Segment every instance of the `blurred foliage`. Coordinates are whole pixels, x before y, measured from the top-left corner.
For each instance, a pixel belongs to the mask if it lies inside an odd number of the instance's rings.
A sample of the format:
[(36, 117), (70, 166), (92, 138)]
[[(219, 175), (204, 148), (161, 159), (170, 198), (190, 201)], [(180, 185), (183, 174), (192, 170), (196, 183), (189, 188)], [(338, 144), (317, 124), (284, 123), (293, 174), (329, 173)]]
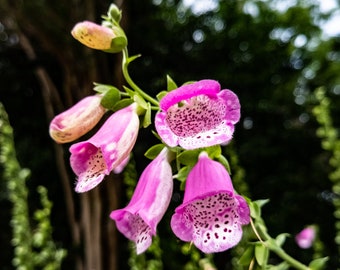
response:
[(50, 221), (50, 217), (52, 205), (47, 196), (47, 190), (42, 186), (38, 187), (42, 208), (34, 212), (34, 218), (35, 222), (34, 229), (32, 229), (33, 220), (30, 216), (28, 204), (28, 190), (26, 184), (26, 180), (31, 172), (27, 169), (21, 168), (16, 158), (16, 153), (13, 138), (13, 132), (3, 105), (0, 102), (0, 164), (3, 172), (1, 178), (6, 183), (7, 189), (8, 197), (12, 204), (11, 220), (10, 223), (13, 231), (11, 243), (14, 248), (14, 255), (12, 261), (13, 266), (17, 269), (22, 269), (31, 270), (39, 268), (50, 270), (60, 269), (61, 263), (66, 254), (65, 250), (56, 248), (52, 238), (52, 227)]
[[(123, 2), (123, 21), (125, 19), (130, 55), (139, 54), (143, 55), (131, 64), (130, 73), (141, 88), (153, 95), (166, 88), (166, 74), (170, 75), (179, 85), (189, 80), (198, 80), (206, 78), (218, 80), (224, 88), (229, 88), (239, 95), (242, 107), (242, 119), (236, 127), (233, 143), (224, 150), (231, 164), (232, 176), (245, 181), (236, 181), (235, 188), (256, 200), (269, 197), (270, 201), (262, 210), (270, 234), (275, 235), (285, 232), (294, 235), (307, 224), (317, 224), (320, 231), (320, 240), (324, 243), (323, 256), (329, 256), (328, 269), (335, 269), (339, 261), (339, 253), (335, 243), (334, 198), (339, 195), (332, 189), (333, 183), (328, 181), (330, 172), (335, 169), (328, 163), (332, 153), (323, 150), (316, 132), (319, 126), (312, 113), (314, 106), (312, 91), (322, 86), (328, 98), (332, 101), (330, 107), (334, 129), (340, 126), (340, 91), (340, 37), (325, 37), (317, 24), (331, 15), (319, 13), (318, 1), (297, 1), (285, 9), (279, 8), (288, 1), (279, 0), (267, 1), (244, 0), (210, 1), (211, 9), (202, 11), (187, 7), (180, 0), (153, 0), (145, 1), (131, 0)], [(60, 198), (60, 188), (47, 131), (47, 125), (38, 86), (31, 70), (39, 64), (47, 68), (56, 84), (62, 89), (61, 79), (70, 75), (72, 70), (83, 72), (93, 64), (83, 48), (70, 37), (69, 32), (75, 22), (86, 20), (97, 20), (101, 14), (105, 14), (110, 1), (85, 1), (84, 6), (96, 6), (96, 12), (84, 18), (79, 1), (58, 1), (54, 3), (46, 1), (31, 0), (10, 2), (25, 16), (19, 23), (29, 29), (40, 29), (45, 39), (53, 41), (54, 47), (48, 51), (44, 43), (33, 39), (38, 53), (39, 63), (27, 61), (18, 45), (18, 36), (0, 24), (1, 39), (0, 52), (0, 99), (8, 109), (15, 131), (19, 160), (27, 167), (32, 168), (34, 183), (32, 190), (49, 178), (47, 185), (56, 209), (52, 219), (57, 238), (66, 243), (68, 238), (62, 218), (64, 204)], [(162, 258), (163, 269), (179, 269), (188, 263), (199, 263), (191, 258), (195, 252), (188, 254), (179, 251), (181, 244), (175, 240), (169, 228), (169, 221), (173, 210), (181, 201), (181, 192), (175, 190), (169, 211), (159, 227), (160, 245), (163, 251)], [(139, 173), (146, 164), (143, 154), (155, 140), (141, 131), (135, 151), (136, 168)], [(313, 250), (302, 250), (297, 247), (292, 237), (287, 237), (284, 248), (302, 262), (308, 263), (313, 255)], [(232, 269), (232, 258), (241, 256), (244, 249), (240, 248), (240, 255), (233, 255), (230, 251), (214, 255), (213, 261), (218, 269)], [(101, 60), (102, 73), (109, 79), (111, 74), (105, 67), (112, 66), (114, 58), (96, 52), (96, 57)], [(68, 71), (60, 70), (60, 62), (71, 54), (77, 57)], [(122, 259), (120, 269), (128, 269), (127, 260)], [(80, 84), (77, 88), (90, 88), (93, 86)], [(5, 195), (2, 195), (1, 205), (6, 205)], [(278, 262), (274, 256), (270, 264)], [(1, 257), (0, 262), (7, 262), (6, 258)], [(31, 197), (33, 206), (38, 203)], [(4, 250), (8, 245), (1, 241)], [(125, 245), (122, 254), (129, 248)], [(76, 93), (76, 88), (68, 89)], [(111, 83), (104, 80), (99, 83)], [(61, 95), (67, 97), (67, 91)]]

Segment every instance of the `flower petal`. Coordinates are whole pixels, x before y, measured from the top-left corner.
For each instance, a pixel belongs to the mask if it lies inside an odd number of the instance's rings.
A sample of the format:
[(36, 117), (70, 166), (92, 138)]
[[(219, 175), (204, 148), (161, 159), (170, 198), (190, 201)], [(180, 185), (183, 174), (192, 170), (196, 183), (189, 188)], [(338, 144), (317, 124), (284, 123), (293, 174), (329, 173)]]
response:
[(152, 239), (152, 235), (156, 235), (156, 229), (157, 225), (163, 216), (170, 202), (173, 187), (171, 167), (168, 160), (168, 151), (165, 147), (157, 157), (146, 168), (143, 172), (138, 182), (133, 195), (128, 205), (122, 209), (111, 211), (110, 218), (116, 221), (117, 229), (129, 239), (136, 243), (137, 251), (138, 254), (145, 251), (150, 246)]
[(99, 121), (105, 113), (105, 109), (100, 105), (101, 97), (97, 95), (89, 96), (81, 100), (69, 109), (58, 115), (51, 121), (49, 129), (50, 136), (58, 143), (65, 143), (73, 141), (79, 138), (85, 134), (93, 128)]
[(200, 155), (197, 163), (190, 172), (187, 178), (183, 204), (176, 208), (175, 213), (172, 217), (171, 222), (171, 226), (173, 231), (177, 237), (184, 241), (192, 241), (196, 247), (206, 253), (220, 252), (235, 246), (240, 240), (242, 236), (242, 225), (250, 223), (250, 215), (249, 208), (245, 200), (241, 196), (235, 195), (230, 177), (225, 168), (219, 163), (210, 159), (204, 151)]
[(179, 145), (185, 149), (194, 149), (228, 143), (232, 138), (234, 130), (234, 124), (240, 119), (240, 104), (236, 95), (231, 90), (223, 90), (220, 92), (220, 86), (218, 82), (211, 80), (203, 80), (192, 84), (185, 85), (166, 94), (160, 102), (161, 111), (156, 114), (155, 121), (155, 126), (158, 133), (164, 142), (171, 147)]
[(169, 109), (172, 106), (184, 100), (190, 99), (191, 97), (199, 95), (205, 95), (215, 97), (220, 90), (220, 85), (217, 81), (211, 80), (201, 80), (191, 84), (186, 84), (182, 86), (177, 89), (170, 92), (165, 96), (164, 96), (160, 102), (160, 108), (165, 111)]
[(136, 110), (135, 104), (130, 105), (130, 106), (118, 111), (108, 118), (104, 124), (96, 134), (88, 140), (83, 142), (80, 142), (71, 146), (70, 149), (71, 154), (70, 163), (73, 170), (78, 177), (77, 181), (76, 190), (78, 192), (84, 192), (95, 187), (97, 185), (103, 180), (104, 176), (109, 174), (114, 169), (127, 159), (134, 145), (137, 138), (139, 127), (139, 119)]

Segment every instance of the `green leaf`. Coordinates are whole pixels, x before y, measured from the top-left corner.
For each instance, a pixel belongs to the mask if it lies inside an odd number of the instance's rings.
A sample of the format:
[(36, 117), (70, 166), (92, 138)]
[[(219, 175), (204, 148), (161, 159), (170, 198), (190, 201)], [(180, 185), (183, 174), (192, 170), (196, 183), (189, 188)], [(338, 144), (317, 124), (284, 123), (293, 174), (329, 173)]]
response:
[(93, 90), (99, 93), (104, 94), (110, 90), (113, 89), (115, 89), (119, 91), (118, 88), (115, 87), (111, 85), (106, 84), (102, 84), (94, 82), (94, 86)]
[(255, 255), (254, 254), (254, 246), (252, 245), (248, 246), (247, 248), (242, 255), (239, 260), (239, 264), (243, 266), (249, 266)]
[(255, 257), (258, 264), (263, 267), (267, 264), (268, 259), (269, 255), (269, 251), (268, 248), (261, 243), (255, 245)]
[(128, 95), (132, 98), (134, 98), (135, 92), (131, 89), (125, 86), (123, 86), (124, 89)]
[(153, 159), (157, 157), (157, 156), (162, 150), (165, 146), (162, 144), (156, 144), (151, 147), (145, 152), (144, 156), (152, 160)]
[(111, 110), (120, 99), (121, 97), (120, 92), (117, 88), (113, 87), (112, 87), (105, 93), (101, 100), (101, 104), (104, 108), (109, 109)]
[(136, 59), (142, 56), (140, 55), (142, 54), (137, 54), (139, 55), (130, 56), (127, 60), (128, 65), (130, 63)]
[(127, 45), (127, 38), (124, 36), (119, 36), (117, 37), (112, 39), (111, 44), (111, 48), (103, 51), (109, 53), (117, 53), (122, 51)]
[(225, 167), (229, 174), (231, 174), (231, 171), (230, 166), (228, 161), (223, 155), (219, 155), (217, 158), (220, 163)]
[(192, 166), (185, 166), (183, 167), (182, 167), (174, 177), (180, 181), (182, 182), (185, 181), (188, 175), (192, 168)]
[(214, 146), (203, 148), (202, 151), (204, 150), (204, 151), (208, 153), (208, 154), (211, 159), (218, 158), (220, 156), (221, 156), (222, 151), (220, 145), (214, 145)]
[(171, 91), (178, 88), (178, 87), (177, 85), (169, 75), (167, 75), (167, 91)]
[(266, 203), (270, 201), (267, 199), (268, 200), (263, 200), (251, 201), (248, 203), (249, 205), (251, 217), (255, 219), (260, 218), (261, 218), (261, 207), (266, 204)]
[(148, 103), (144, 100), (143, 96), (142, 98), (139, 94), (134, 93), (133, 100), (134, 98), (134, 100), (138, 105), (139, 106), (144, 109), (147, 110), (148, 108)]
[(275, 240), (276, 244), (281, 247), (284, 243), (286, 239), (287, 236), (290, 236), (290, 234), (286, 233), (282, 233), (278, 235)]
[(329, 259), (329, 257), (322, 257), (324, 258), (319, 258), (314, 260), (310, 262), (309, 266), (311, 270), (321, 270), (325, 268), (326, 263)]
[(147, 107), (146, 111), (144, 115), (144, 120), (143, 118), (142, 126), (145, 128), (149, 126), (152, 122), (151, 117), (151, 104), (149, 103), (147, 103)]
[(158, 93), (156, 97), (158, 98), (156, 99), (160, 101), (160, 100), (169, 92), (165, 91), (162, 91)]
[(119, 101), (114, 105), (112, 109), (113, 111), (117, 111), (130, 105), (133, 103), (133, 100), (132, 100), (128, 98), (127, 99), (123, 99)]
[(197, 163), (198, 159), (198, 155), (201, 153), (201, 149), (197, 149), (193, 150), (186, 150), (182, 152), (182, 153), (177, 156), (179, 162), (184, 165), (188, 165), (193, 166)]

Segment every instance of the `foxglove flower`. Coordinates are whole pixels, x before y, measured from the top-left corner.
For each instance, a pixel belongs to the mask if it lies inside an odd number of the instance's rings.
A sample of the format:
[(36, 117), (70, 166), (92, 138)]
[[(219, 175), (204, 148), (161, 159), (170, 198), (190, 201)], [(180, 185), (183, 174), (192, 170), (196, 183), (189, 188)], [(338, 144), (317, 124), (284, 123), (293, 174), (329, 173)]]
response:
[(218, 144), (226, 144), (231, 140), (234, 130), (234, 125), (239, 121), (240, 115), (240, 104), (237, 96), (231, 90), (224, 90), (220, 91), (220, 85), (217, 81), (211, 80), (202, 80), (195, 83), (184, 85), (170, 92), (161, 99), (160, 104), (161, 111), (156, 114), (155, 122), (156, 130), (164, 142), (171, 147), (179, 145), (185, 149), (194, 149), (202, 147), (206, 147)]
[(117, 229), (129, 239), (135, 242), (136, 246), (137, 254), (144, 252), (152, 243), (152, 235), (156, 235), (156, 227), (166, 211), (171, 198), (173, 187), (172, 173), (168, 158), (168, 151), (165, 147), (160, 153), (146, 168), (143, 172), (138, 182), (131, 200), (125, 208), (113, 211), (110, 215), (111, 219), (115, 220)]
[(105, 113), (105, 109), (100, 105), (101, 97), (97, 95), (92, 95), (94, 96), (89, 96), (83, 99), (69, 109), (58, 115), (51, 121), (49, 129), (50, 136), (58, 143), (65, 143), (73, 141), (79, 138), (83, 135), (90, 131), (99, 121)]
[(80, 142), (75, 144), (70, 147), (71, 156), (70, 159), (70, 163), (73, 170), (78, 177), (75, 190), (78, 192), (85, 192), (95, 187), (103, 180), (104, 176), (110, 174), (111, 171), (125, 163), (136, 141), (139, 128), (139, 119), (136, 112), (137, 108), (137, 104), (135, 103), (127, 107), (116, 112), (110, 116), (96, 134), (86, 141)]
[(296, 235), (295, 239), (297, 244), (300, 248), (305, 249), (309, 248), (312, 246), (315, 239), (316, 234), (315, 229), (313, 226), (309, 226), (309, 227), (304, 228), (301, 232)]
[(88, 21), (83, 21), (85, 22), (80, 22), (76, 24), (73, 28), (71, 32), (72, 36), (80, 42), (88, 47), (93, 49), (102, 50), (110, 52), (118, 52), (122, 50), (127, 44), (127, 40), (125, 35), (122, 29), (118, 27), (112, 25), (108, 26), (99, 25), (95, 23)]
[(176, 208), (171, 220), (171, 226), (173, 231), (177, 237), (184, 241), (193, 242), (195, 246), (205, 253), (221, 252), (235, 246), (240, 240), (242, 236), (242, 225), (250, 223), (250, 215), (249, 208), (243, 197), (235, 194), (229, 174), (223, 166), (219, 163), (210, 159), (206, 153), (202, 152), (197, 163), (190, 172), (187, 178), (184, 196), (183, 204)]

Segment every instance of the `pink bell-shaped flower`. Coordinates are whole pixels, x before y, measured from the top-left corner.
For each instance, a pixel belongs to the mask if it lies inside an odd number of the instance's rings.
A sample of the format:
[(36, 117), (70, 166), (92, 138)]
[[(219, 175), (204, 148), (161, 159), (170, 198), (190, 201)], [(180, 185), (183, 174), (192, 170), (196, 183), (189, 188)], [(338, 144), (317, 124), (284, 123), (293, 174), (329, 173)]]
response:
[(307, 249), (311, 247), (312, 247), (314, 241), (316, 236), (315, 228), (313, 226), (309, 226), (305, 228), (300, 232), (296, 235), (295, 239), (298, 246), (303, 249)]
[(222, 252), (236, 245), (240, 240), (242, 236), (242, 225), (250, 223), (250, 212), (247, 204), (243, 197), (235, 194), (229, 174), (223, 166), (219, 163), (210, 159), (206, 153), (202, 152), (197, 163), (190, 172), (187, 178), (184, 196), (183, 204), (176, 208), (175, 213), (172, 217), (171, 222), (171, 226), (173, 231), (177, 237), (184, 241), (191, 242), (199, 249), (206, 253)]
[(74, 172), (78, 177), (75, 190), (78, 192), (85, 192), (97, 186), (103, 179), (105, 175), (109, 175), (111, 171), (126, 163), (130, 153), (136, 141), (139, 129), (139, 118), (137, 112), (137, 104), (135, 103), (116, 112), (110, 116), (96, 134), (86, 141), (80, 142), (75, 144), (70, 147), (71, 156), (69, 161)]
[(100, 105), (101, 97), (97, 95), (92, 95), (94, 96), (89, 96), (81, 100), (76, 104), (69, 109), (58, 115), (54, 117), (50, 124), (49, 131), (50, 135), (56, 142), (60, 143), (64, 143), (71, 142), (79, 138), (91, 130), (99, 121), (105, 113), (105, 108)]
[(231, 90), (224, 90), (220, 91), (220, 85), (217, 81), (211, 80), (202, 80), (191, 84), (184, 85), (170, 92), (161, 99), (160, 104), (161, 111), (156, 114), (155, 123), (156, 129), (159, 135), (165, 143), (171, 147), (179, 145), (185, 149), (193, 149), (210, 146), (218, 144), (226, 144), (231, 140), (234, 130), (234, 125), (239, 121), (240, 115), (240, 104), (237, 96)]
[(164, 148), (156, 158), (144, 170), (138, 182), (135, 190), (130, 202), (125, 208), (113, 211), (110, 215), (111, 219), (115, 220), (117, 228), (127, 238), (135, 242), (136, 246), (137, 254), (144, 252), (152, 243), (152, 235), (156, 235), (156, 228), (166, 211), (169, 205), (171, 199), (173, 187), (172, 172), (168, 157), (169, 153), (167, 148)]

